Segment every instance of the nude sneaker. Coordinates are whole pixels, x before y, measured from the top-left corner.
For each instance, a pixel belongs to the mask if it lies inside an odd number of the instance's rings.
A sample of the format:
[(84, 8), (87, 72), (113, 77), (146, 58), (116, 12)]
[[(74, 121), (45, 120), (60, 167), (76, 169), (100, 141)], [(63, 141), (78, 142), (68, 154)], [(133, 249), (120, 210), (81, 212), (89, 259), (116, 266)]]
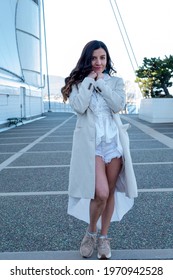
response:
[(111, 252), (110, 243), (110, 239), (108, 238), (98, 238), (98, 245), (97, 247), (98, 253), (97, 255), (98, 259), (107, 259), (111, 258)]
[(81, 243), (80, 250), (80, 252), (81, 256), (86, 258), (91, 257), (91, 255), (93, 254), (95, 247), (96, 249), (96, 244), (97, 236), (96, 234), (92, 235), (90, 235), (87, 233), (86, 233)]

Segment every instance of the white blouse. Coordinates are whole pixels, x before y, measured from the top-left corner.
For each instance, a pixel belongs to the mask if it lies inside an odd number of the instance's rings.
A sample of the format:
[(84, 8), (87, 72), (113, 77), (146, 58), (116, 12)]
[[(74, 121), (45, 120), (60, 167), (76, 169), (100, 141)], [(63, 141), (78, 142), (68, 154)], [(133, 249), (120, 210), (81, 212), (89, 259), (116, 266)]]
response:
[(117, 150), (122, 154), (123, 154), (123, 150), (120, 142), (118, 129), (113, 119), (113, 113), (112, 111), (107, 104), (103, 96), (94, 90), (91, 99), (89, 107), (93, 112), (95, 117), (96, 137), (96, 146), (98, 146), (102, 141), (108, 143), (112, 143), (110, 142), (115, 141), (117, 146)]

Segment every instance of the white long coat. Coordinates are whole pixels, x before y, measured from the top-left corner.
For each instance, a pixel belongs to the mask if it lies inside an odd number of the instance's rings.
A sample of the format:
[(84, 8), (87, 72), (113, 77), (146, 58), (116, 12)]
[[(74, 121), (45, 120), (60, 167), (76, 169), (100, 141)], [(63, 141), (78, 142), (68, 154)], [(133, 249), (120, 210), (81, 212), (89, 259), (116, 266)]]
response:
[(122, 144), (124, 156), (123, 161), (123, 166), (120, 175), (116, 184), (116, 191), (125, 193), (126, 197), (133, 198), (137, 196), (137, 186), (132, 164), (129, 147), (129, 139), (126, 131), (128, 125), (123, 125), (120, 119), (118, 112), (123, 109), (125, 102), (124, 84), (122, 79), (117, 77), (112, 77), (108, 76), (107, 80), (100, 79), (96, 81), (91, 78), (86, 77), (78, 87), (74, 86), (70, 95), (69, 101), (71, 106), (77, 114), (77, 118), (76, 127), (74, 131), (72, 151), (69, 178), (69, 196), (76, 198), (92, 199), (95, 195), (95, 130), (94, 115), (89, 106), (92, 93), (94, 88), (101, 94), (114, 113), (114, 119), (119, 130), (121, 144)]

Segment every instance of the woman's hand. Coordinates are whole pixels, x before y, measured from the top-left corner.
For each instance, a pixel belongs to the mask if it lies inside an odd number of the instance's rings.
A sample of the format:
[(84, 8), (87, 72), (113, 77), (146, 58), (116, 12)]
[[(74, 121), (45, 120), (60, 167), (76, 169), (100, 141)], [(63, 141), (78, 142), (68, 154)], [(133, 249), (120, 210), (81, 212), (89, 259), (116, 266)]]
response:
[(88, 76), (89, 77), (93, 79), (96, 79), (97, 77), (97, 73), (93, 71), (92, 70)]
[(98, 72), (100, 73), (97, 73), (97, 77), (96, 80), (101, 79), (105, 78), (104, 77), (104, 74), (102, 72)]
[(91, 73), (87, 76), (96, 80), (97, 80), (101, 78), (102, 80), (104, 78), (104, 74), (102, 72), (98, 72), (98, 73), (94, 71), (91, 71), (93, 72), (89, 72)]

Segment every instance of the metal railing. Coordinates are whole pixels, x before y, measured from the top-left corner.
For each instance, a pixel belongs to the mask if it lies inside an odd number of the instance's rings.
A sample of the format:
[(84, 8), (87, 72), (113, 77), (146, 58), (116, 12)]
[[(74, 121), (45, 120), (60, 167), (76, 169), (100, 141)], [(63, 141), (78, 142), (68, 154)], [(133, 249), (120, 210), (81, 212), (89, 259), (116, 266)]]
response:
[[(51, 110), (53, 112), (67, 112), (74, 113), (74, 112), (69, 103), (64, 103), (53, 101), (50, 102)], [(49, 109), (49, 102), (47, 101), (42, 102), (44, 103), (44, 110), (46, 113)]]

